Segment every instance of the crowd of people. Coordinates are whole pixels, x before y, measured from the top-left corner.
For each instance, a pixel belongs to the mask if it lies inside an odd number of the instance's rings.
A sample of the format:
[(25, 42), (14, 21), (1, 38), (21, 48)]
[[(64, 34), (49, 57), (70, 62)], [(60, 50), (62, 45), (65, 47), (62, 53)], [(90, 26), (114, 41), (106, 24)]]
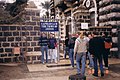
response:
[[(102, 33), (101, 35), (96, 32), (91, 33), (93, 34), (83, 32), (82, 30), (81, 32), (79, 32), (77, 37), (69, 35), (71, 36), (67, 37), (66, 35), (65, 44), (64, 58), (66, 58), (67, 53), (69, 56), (69, 58), (71, 62), (72, 67), (74, 67), (74, 60), (76, 60), (77, 74), (78, 75), (85, 75), (86, 59), (87, 57), (89, 60), (89, 67), (90, 69), (94, 69), (93, 77), (94, 76), (98, 77), (98, 64), (99, 62), (100, 73), (101, 71), (101, 76), (104, 76), (104, 69), (108, 69), (109, 66), (108, 61), (108, 56), (110, 53), (110, 49), (112, 46), (112, 40), (110, 36), (109, 37), (107, 32)], [(103, 65), (103, 61), (104, 63), (104, 68)]]
[[(107, 32), (102, 33), (101, 35), (99, 34), (97, 33), (99, 32), (88, 33), (81, 31), (77, 33), (77, 36), (71, 35), (65, 37), (64, 52), (64, 58), (65, 60), (68, 53), (69, 57), (70, 60), (71, 64), (71, 65), (74, 69), (75, 65), (75, 62), (74, 62), (76, 59), (77, 75), (85, 75), (85, 71), (86, 65), (87, 64), (86, 59), (90, 60), (89, 61), (89, 67), (90, 69), (94, 69), (93, 77), (94, 76), (98, 77), (98, 71), (100, 70), (98, 70), (100, 67), (101, 76), (104, 76), (104, 69), (108, 69), (109, 65), (108, 60), (108, 56), (110, 53), (110, 49), (112, 46), (112, 41), (111, 37), (109, 37)], [(48, 50), (49, 48), (51, 63), (55, 62), (56, 64), (57, 62), (57, 56), (56, 58), (57, 51), (56, 53), (57, 47), (57, 41), (54, 34), (52, 33), (51, 32), (49, 37), (48, 39), (45, 33), (42, 33), (42, 34), (39, 40), (39, 43), (41, 47), (41, 51), (42, 55), (41, 60), (44, 65), (45, 62), (48, 63)], [(46, 62), (44, 59), (44, 51), (46, 55)], [(98, 64), (99, 62), (99, 66), (98, 68)]]

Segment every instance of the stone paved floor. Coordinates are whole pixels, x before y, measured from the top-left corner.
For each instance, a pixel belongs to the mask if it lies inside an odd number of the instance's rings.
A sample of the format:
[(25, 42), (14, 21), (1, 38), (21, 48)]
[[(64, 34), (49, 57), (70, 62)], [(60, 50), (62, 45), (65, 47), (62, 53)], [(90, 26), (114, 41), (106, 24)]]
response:
[[(72, 74), (76, 74), (76, 69), (72, 69), (71, 66), (61, 66), (47, 67), (45, 66), (57, 65), (57, 64), (48, 64), (44, 65), (40, 64), (31, 64), (25, 65), (27, 64), (21, 64), (21, 65), (12, 67), (6, 66), (0, 66), (0, 80), (68, 80), (68, 76)], [(110, 69), (109, 74), (107, 74), (102, 78), (100, 77), (96, 78), (94, 77), (90, 74), (88, 74), (88, 69), (86, 69), (86, 72), (87, 80), (120, 80), (120, 59), (115, 59), (111, 58), (109, 59), (110, 65)], [(59, 65), (60, 64), (64, 65), (62, 64), (68, 64), (70, 63), (69, 60), (61, 60), (58, 64)]]

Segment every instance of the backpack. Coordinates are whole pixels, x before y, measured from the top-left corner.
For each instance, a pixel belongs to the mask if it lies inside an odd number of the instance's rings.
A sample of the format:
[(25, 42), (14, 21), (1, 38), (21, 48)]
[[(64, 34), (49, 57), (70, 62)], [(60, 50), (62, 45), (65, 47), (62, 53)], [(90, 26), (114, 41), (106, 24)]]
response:
[(112, 44), (109, 42), (105, 42), (105, 49), (108, 49), (112, 47)]

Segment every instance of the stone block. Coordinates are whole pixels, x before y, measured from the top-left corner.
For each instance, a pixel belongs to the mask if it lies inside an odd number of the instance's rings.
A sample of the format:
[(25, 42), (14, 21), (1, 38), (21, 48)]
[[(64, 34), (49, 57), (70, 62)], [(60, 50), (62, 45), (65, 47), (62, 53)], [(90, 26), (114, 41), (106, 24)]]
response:
[(32, 36), (36, 36), (36, 32), (30, 32), (31, 37)]
[(8, 41), (14, 41), (14, 37), (8, 37)]
[(36, 42), (31, 42), (31, 46), (36, 46)]
[(26, 32), (26, 35), (29, 36), (29, 32)]
[(4, 32), (0, 32), (0, 36), (4, 36), (1, 34)]
[(33, 51), (33, 48), (28, 48), (28, 52), (29, 52)]
[(3, 43), (2, 46), (5, 47), (9, 47), (11, 45), (8, 43)]
[(22, 36), (25, 36), (26, 33), (24, 32), (22, 32)]
[(34, 51), (40, 51), (40, 47), (34, 47)]
[(30, 25), (36, 25), (36, 22), (29, 22)]
[(18, 32), (13, 32), (13, 36), (20, 36), (20, 33)]
[(16, 30), (16, 26), (10, 26), (10, 30)]
[(12, 48), (5, 48), (5, 52), (12, 52)]
[(34, 37), (34, 41), (39, 41), (39, 38), (41, 37)]
[(38, 21), (41, 20), (37, 17), (34, 17), (33, 15), (32, 20), (33, 21)]
[(34, 29), (35, 30), (40, 30), (40, 27), (35, 26)]
[(4, 36), (12, 36), (12, 32), (4, 32)]
[(3, 48), (0, 48), (0, 51), (1, 53), (5, 51), (4, 50)]
[(18, 25), (17, 30), (21, 30), (20, 25), (19, 27)]
[(2, 26), (2, 31), (8, 31), (9, 29), (9, 27), (7, 26)]
[(21, 37), (16, 37), (16, 41), (21, 41)]
[(32, 41), (32, 37), (27, 37), (27, 41)]
[(0, 42), (5, 42), (6, 41), (6, 37), (0, 37)]
[(33, 30), (33, 27), (31, 26), (27, 26), (26, 29), (29, 30)]
[(30, 20), (30, 17), (28, 16), (26, 16), (26, 20)]
[(39, 15), (41, 14), (36, 12), (36, 16), (41, 16)]

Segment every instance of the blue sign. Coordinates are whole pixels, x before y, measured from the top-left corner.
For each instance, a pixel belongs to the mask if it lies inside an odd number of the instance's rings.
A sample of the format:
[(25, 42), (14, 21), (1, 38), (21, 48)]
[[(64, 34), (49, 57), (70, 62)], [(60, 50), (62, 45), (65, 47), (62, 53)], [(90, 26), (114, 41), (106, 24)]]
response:
[(58, 22), (40, 22), (40, 31), (49, 32), (54, 32), (59, 31), (59, 26)]

